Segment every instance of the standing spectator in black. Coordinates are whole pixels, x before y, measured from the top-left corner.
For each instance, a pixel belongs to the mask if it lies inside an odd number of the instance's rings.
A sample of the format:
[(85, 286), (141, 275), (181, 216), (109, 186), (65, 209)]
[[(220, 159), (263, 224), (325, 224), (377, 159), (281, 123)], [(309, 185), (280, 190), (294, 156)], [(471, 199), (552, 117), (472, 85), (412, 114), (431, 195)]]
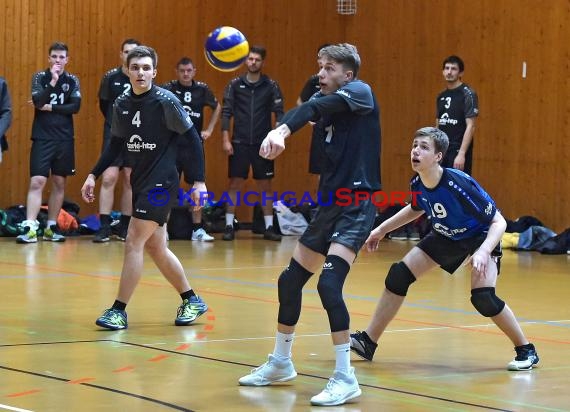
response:
[[(221, 113), (221, 106), (211, 90), (207, 84), (199, 81), (194, 80), (196, 73), (196, 69), (191, 59), (187, 57), (183, 57), (178, 61), (176, 69), (177, 80), (173, 80), (162, 86), (177, 96), (183, 107), (189, 115), (197, 131), (200, 135), (203, 142), (209, 138), (213, 132), (215, 125), (219, 118)], [(189, 167), (193, 164), (192, 154), (187, 141), (184, 139), (179, 139), (178, 143), (177, 162), (177, 168), (180, 175), (183, 171), (185, 180), (191, 187), (194, 183), (195, 178), (191, 176)], [(215, 239), (205, 231), (202, 219), (202, 209), (197, 210), (191, 210), (193, 223), (191, 240), (196, 241), (201, 241), (210, 242)], [(207, 128), (203, 130), (204, 107), (209, 106), (213, 112), (210, 118)]]
[(11, 124), (12, 116), (11, 101), (8, 89), (6, 82), (4, 78), (0, 77), (0, 144), (1, 148), (0, 153), (0, 164), (2, 161), (2, 152), (6, 151), (8, 147), (7, 142), (6, 133)]
[[(124, 155), (120, 154), (103, 173), (99, 196), (99, 211), (101, 227), (94, 237), (92, 242), (99, 243), (109, 242), (111, 235), (111, 212), (113, 207), (115, 187), (122, 173), (121, 199), (120, 204), (121, 216), (119, 224), (113, 227), (118, 239), (124, 241), (132, 212), (132, 189), (130, 183), (130, 168), (125, 165)], [(123, 41), (120, 52), (121, 66), (111, 69), (103, 76), (99, 90), (99, 108), (104, 117), (104, 126), (102, 152), (109, 145), (111, 138), (111, 127), (112, 107), (116, 98), (123, 93), (131, 90), (126, 63), (128, 52), (140, 44), (138, 40), (130, 38)]]
[[(244, 186), (244, 181), (248, 178), (250, 165), (253, 171), (253, 178), (257, 183), (259, 190), (267, 195), (261, 200), (265, 226), (264, 239), (277, 241), (281, 240), (281, 236), (274, 231), (273, 224), (273, 201), (267, 197), (272, 196), (271, 189), (271, 180), (274, 176), (274, 160), (262, 158), (259, 154), (261, 143), (269, 131), (273, 129), (272, 114), (275, 113), (275, 122), (279, 123), (283, 115), (283, 99), (281, 91), (277, 82), (261, 72), (267, 52), (264, 47), (252, 46), (246, 61), (247, 72), (241, 76), (234, 79), (227, 86), (224, 95), (222, 113), (222, 127), (223, 149), (228, 155), (229, 196), (232, 204), (228, 203), (226, 213), (226, 226), (223, 236), (223, 240), (232, 241), (235, 236), (233, 225), (237, 200), (237, 192)], [(230, 121), (233, 117), (233, 135), (230, 140)]]
[[(324, 130), (321, 123), (315, 123), (311, 122), (312, 128), (312, 136), (310, 145), (309, 162), (309, 173), (317, 176), (317, 180), (318, 182), (318, 177), (321, 173), (322, 157), (322, 147), (318, 146), (322, 144), (322, 137), (324, 134)], [(307, 101), (316, 93), (320, 91), (320, 83), (318, 74), (313, 74), (306, 82), (301, 91), (296, 103), (298, 106)], [(317, 53), (323, 48), (329, 46), (329, 44), (324, 44), (318, 47)]]
[(81, 191), (84, 200), (91, 203), (94, 199), (95, 180), (122, 151), (126, 151), (128, 164), (132, 167), (131, 179), (133, 190), (133, 216), (129, 224), (124, 251), (124, 259), (118, 293), (115, 302), (95, 321), (98, 326), (111, 330), (124, 329), (128, 327), (126, 307), (142, 275), (145, 253), (149, 255), (164, 276), (180, 295), (182, 302), (178, 308), (175, 325), (180, 326), (188, 325), (207, 311), (208, 307), (190, 286), (181, 263), (167, 245), (166, 223), (172, 206), (177, 198), (179, 182), (176, 166), (177, 139), (189, 139), (196, 169), (191, 170), (196, 177), (191, 198), (199, 206), (201, 192), (208, 191), (204, 182), (204, 160), (201, 140), (188, 115), (173, 94), (154, 85), (153, 80), (156, 76), (157, 55), (153, 48), (139, 45), (128, 53), (127, 66), (132, 89), (117, 98), (113, 106), (111, 141), (86, 179)]
[(43, 190), (51, 173), (52, 186), (48, 203), (48, 220), (43, 235), (44, 240), (59, 242), (65, 241), (65, 237), (58, 231), (56, 224), (64, 197), (66, 177), (75, 174), (73, 114), (79, 113), (81, 98), (79, 81), (76, 76), (65, 71), (65, 67), (68, 62), (68, 46), (61, 42), (55, 42), (49, 47), (48, 58), (49, 68), (33, 75), (31, 93), (35, 113), (32, 128), (32, 145), (30, 159), (30, 183), (27, 199), (26, 220), (21, 224), (27, 232), (17, 237), (17, 243), (36, 243), (39, 224), (37, 217), (41, 207)]
[(453, 55), (446, 58), (442, 63), (443, 76), (447, 84), (447, 88), (436, 97), (436, 127), (445, 132), (449, 138), (449, 148), (441, 164), (445, 167), (450, 167), (462, 170), (471, 176), (472, 173), (473, 138), (475, 130), (476, 118), (479, 114), (478, 99), (475, 91), (462, 81), (464, 70), (464, 63), (460, 57)]

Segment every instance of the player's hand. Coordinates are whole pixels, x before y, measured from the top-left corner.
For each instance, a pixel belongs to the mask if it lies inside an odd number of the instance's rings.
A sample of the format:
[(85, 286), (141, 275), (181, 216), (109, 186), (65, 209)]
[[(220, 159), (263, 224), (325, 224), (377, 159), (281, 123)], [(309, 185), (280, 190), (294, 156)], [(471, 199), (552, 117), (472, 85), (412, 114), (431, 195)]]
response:
[(480, 276), (486, 277), (487, 269), (491, 260), (490, 254), (483, 250), (479, 249), (472, 254), (466, 263), (466, 265), (471, 265), (473, 270)]
[(62, 65), (59, 63), (55, 63), (50, 69), (51, 74), (52, 78), (52, 81), (57, 82), (63, 70), (62, 69)]
[(200, 210), (204, 205), (204, 203), (207, 199), (207, 190), (205, 182), (194, 182), (193, 186), (193, 190), (191, 194), (191, 199), (194, 205), (191, 209), (194, 211)]
[(52, 109), (52, 105), (50, 104), (45, 104), (40, 108), (38, 109), (41, 111), (50, 111), (51, 113)]
[(210, 131), (205, 130), (201, 131), (201, 136), (202, 140), (206, 140), (210, 137), (212, 133), (211, 131)]
[(464, 170), (465, 162), (465, 155), (460, 153), (458, 153), (454, 160), (453, 168), (461, 170)]
[(271, 160), (275, 159), (278, 156), (285, 150), (285, 138), (284, 134), (277, 129), (273, 129), (275, 130), (271, 130), (263, 141), (260, 148), (259, 155), (264, 158)]
[(94, 191), (95, 185), (95, 179), (93, 175), (89, 174), (84, 183), (81, 190), (81, 194), (84, 201), (88, 203), (92, 203), (95, 199)]
[(385, 233), (381, 230), (380, 226), (379, 226), (371, 232), (366, 241), (365, 244), (366, 249), (370, 252), (376, 251), (378, 249), (380, 240), (381, 240), (385, 237)]
[(223, 141), (222, 146), (223, 151), (229, 156), (233, 155), (234, 153), (233, 146), (231, 142), (229, 141)]

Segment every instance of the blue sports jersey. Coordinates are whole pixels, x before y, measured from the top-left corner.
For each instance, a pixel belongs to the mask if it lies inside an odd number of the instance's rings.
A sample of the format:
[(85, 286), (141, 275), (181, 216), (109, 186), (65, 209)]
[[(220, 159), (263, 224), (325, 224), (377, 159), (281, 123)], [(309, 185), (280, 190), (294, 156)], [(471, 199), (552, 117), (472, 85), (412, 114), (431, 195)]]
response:
[(434, 189), (425, 187), (418, 174), (412, 178), (410, 185), (412, 191), (421, 193), (416, 196), (416, 204), (411, 206), (415, 210), (424, 210), (427, 215), (431, 217), (432, 228), (436, 232), (453, 240), (465, 239), (477, 236), (488, 231), (491, 222), (497, 210), (494, 201), (472, 177), (457, 169), (443, 168), (443, 173), (440, 181)]

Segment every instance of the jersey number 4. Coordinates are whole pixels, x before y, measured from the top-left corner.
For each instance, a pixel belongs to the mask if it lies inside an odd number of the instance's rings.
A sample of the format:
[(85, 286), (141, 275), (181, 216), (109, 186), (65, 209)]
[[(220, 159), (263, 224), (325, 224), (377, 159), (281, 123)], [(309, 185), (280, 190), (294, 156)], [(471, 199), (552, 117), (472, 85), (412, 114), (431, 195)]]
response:
[(141, 120), (141, 116), (140, 111), (137, 111), (134, 115), (132, 119), (131, 123), (137, 127), (140, 127), (142, 122)]

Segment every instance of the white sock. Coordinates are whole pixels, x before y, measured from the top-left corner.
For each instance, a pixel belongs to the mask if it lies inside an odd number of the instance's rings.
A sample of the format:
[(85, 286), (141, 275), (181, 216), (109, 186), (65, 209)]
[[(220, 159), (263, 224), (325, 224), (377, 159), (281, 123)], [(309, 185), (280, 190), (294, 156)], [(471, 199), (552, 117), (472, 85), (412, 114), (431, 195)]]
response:
[(285, 360), (291, 358), (291, 351), (293, 343), (294, 337), (294, 333), (290, 334), (286, 334), (278, 332), (276, 334), (275, 348), (274, 349), (273, 356), (278, 360)]
[(266, 229), (273, 225), (273, 215), (268, 215), (270, 216), (264, 216), (265, 227)]
[(227, 213), (225, 214), (226, 226), (233, 226), (233, 222), (235, 217), (235, 214), (229, 213)]
[(51, 228), (51, 227), (56, 225), (56, 221), (54, 220), (47, 220), (47, 227), (50, 228)]
[(350, 343), (347, 343), (339, 345), (334, 345), (336, 356), (336, 361), (335, 370), (341, 371), (347, 373), (348, 373), (350, 366)]

